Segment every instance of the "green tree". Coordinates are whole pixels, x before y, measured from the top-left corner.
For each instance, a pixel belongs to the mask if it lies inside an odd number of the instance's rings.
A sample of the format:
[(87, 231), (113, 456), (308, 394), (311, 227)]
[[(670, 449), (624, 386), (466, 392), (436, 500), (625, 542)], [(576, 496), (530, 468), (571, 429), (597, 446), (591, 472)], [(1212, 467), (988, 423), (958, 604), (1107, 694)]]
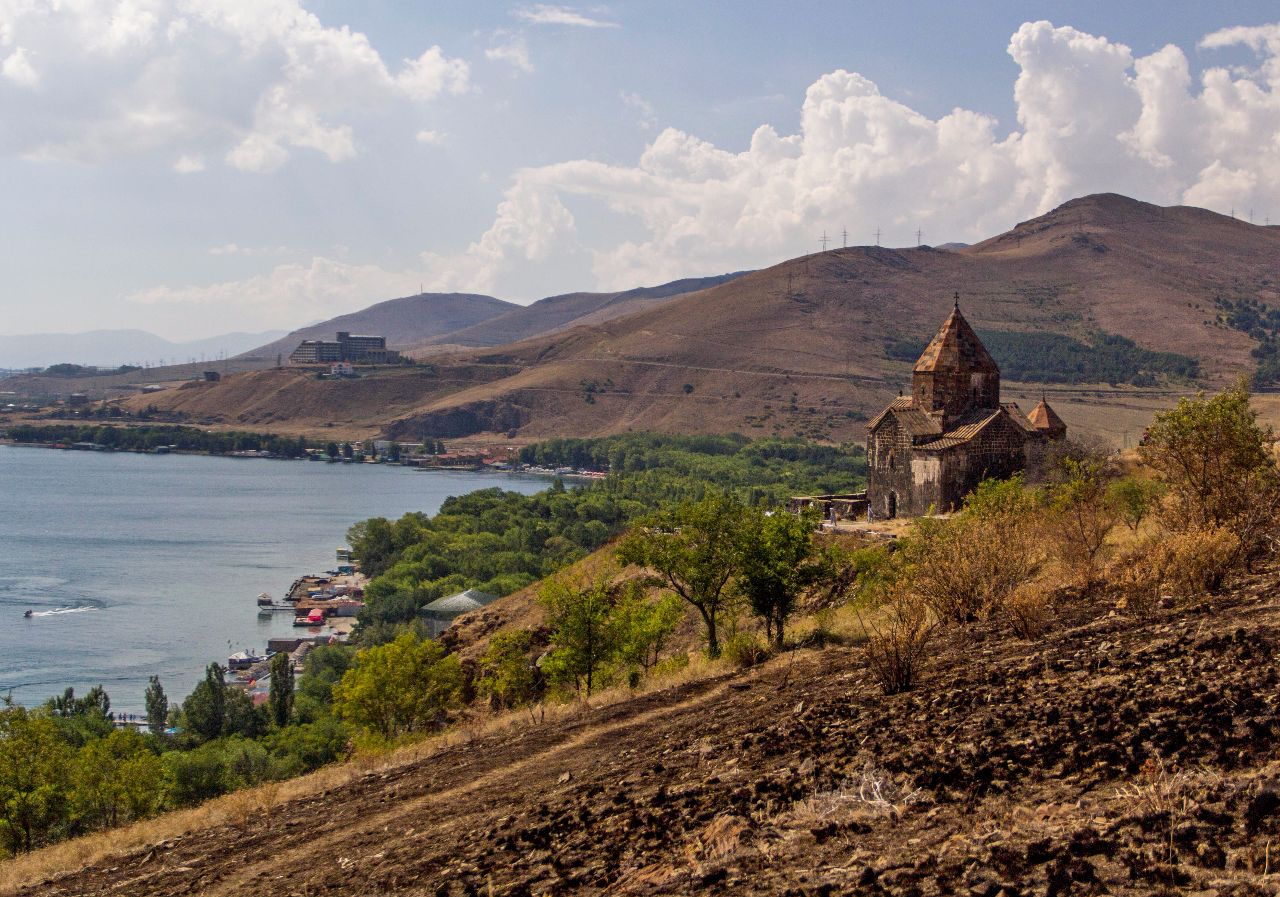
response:
[(476, 683), (477, 693), (488, 700), (495, 709), (511, 709), (532, 703), (538, 699), (542, 690), (541, 676), (537, 668), (530, 662), (529, 654), (532, 649), (532, 632), (520, 629), (497, 633), (493, 636), (479, 662)]
[(257, 706), (246, 692), (236, 687), (228, 686), (224, 690), (225, 706), (224, 724), (222, 732), (224, 736), (238, 735), (247, 739), (259, 738), (269, 730), (269, 718), (265, 707)]
[(326, 456), (330, 458), (337, 458), (340, 454), (340, 450), (338, 444), (335, 442), (331, 441), (326, 445), (325, 452)]
[(353, 667), (347, 671), (334, 689), (334, 708), (338, 715), (359, 727), (376, 732), (385, 738), (394, 738), (404, 734), (435, 729), (442, 725), (448, 714), (458, 703), (462, 678), (457, 655), (448, 655), (438, 642), (420, 639), (413, 631), (406, 631), (389, 643), (366, 649), (357, 654)]
[(151, 675), (144, 697), (148, 727), (152, 734), (158, 736), (163, 735), (167, 727), (168, 711), (169, 702), (158, 676)]
[(661, 658), (662, 652), (686, 611), (679, 597), (668, 594), (655, 601), (649, 600), (638, 584), (632, 583), (624, 587), (614, 607), (612, 617), (619, 659), (635, 673), (648, 674)]
[(182, 714), (185, 731), (201, 741), (210, 741), (222, 736), (226, 720), (226, 710), (227, 700), (224, 668), (215, 662), (207, 667), (205, 676), (183, 703)]
[(1096, 580), (1108, 548), (1107, 537), (1118, 523), (1119, 514), (1111, 499), (1105, 463), (1097, 460), (1082, 460), (1064, 459), (1063, 464), (1063, 477), (1046, 487), (1048, 502), (1046, 520), (1051, 534), (1055, 537), (1060, 558), (1082, 586), (1088, 586)]
[(735, 586), (748, 601), (753, 612), (765, 622), (767, 637), (771, 637), (777, 650), (783, 650), (786, 622), (793, 613), (802, 594), (819, 580), (826, 570), (814, 539), (818, 518), (815, 510), (799, 515), (755, 509), (747, 510), (740, 531), (740, 570)]
[(114, 730), (105, 737), (89, 742), (78, 752), (71, 766), (72, 800), (75, 814), (79, 824), (92, 828), (112, 827), (151, 815), (160, 807), (165, 792), (166, 776), (163, 760), (149, 749), (144, 738), (132, 729)]
[(352, 664), (356, 653), (353, 647), (336, 644), (316, 646), (306, 655), (295, 698), (295, 707), (298, 719), (304, 723), (317, 721), (330, 713), (333, 697), (333, 688)]
[(354, 451), (352, 445), (349, 443), (343, 443), (341, 449), (342, 457), (345, 459), (352, 459), (354, 456)]
[(650, 583), (669, 589), (696, 609), (704, 621), (709, 655), (714, 658), (720, 655), (718, 625), (730, 596), (729, 585), (740, 569), (739, 535), (744, 508), (736, 498), (724, 493), (714, 493), (699, 501), (684, 501), (673, 511), (658, 514), (642, 525), (632, 529), (619, 546), (618, 557), (623, 564), (643, 567), (651, 571)]
[(618, 646), (613, 620), (614, 597), (610, 583), (608, 574), (599, 576), (584, 587), (578, 587), (561, 578), (552, 579), (543, 587), (539, 600), (545, 609), (552, 648), (543, 664), (553, 680), (573, 682), (576, 690), (589, 696), (593, 691), (597, 675), (601, 667), (615, 656)]
[(1161, 484), (1153, 480), (1134, 476), (1127, 476), (1118, 479), (1111, 483), (1108, 489), (1109, 498), (1124, 522), (1130, 529), (1136, 531), (1141, 524), (1157, 507), (1163, 492)]
[(52, 834), (66, 819), (69, 787), (68, 770), (72, 752), (59, 735), (58, 728), (50, 717), (28, 711), (24, 708), (8, 704), (0, 710), (0, 837), (10, 853), (30, 850), (49, 840)]
[(114, 726), (109, 697), (101, 685), (89, 689), (83, 698), (76, 698), (73, 688), (67, 688), (62, 695), (52, 698), (44, 705), (56, 725), (63, 740), (73, 748), (79, 747), (91, 740), (103, 737), (111, 731)]
[(1168, 492), (1164, 508), (1169, 524), (1176, 529), (1226, 527), (1240, 538), (1241, 559), (1248, 565), (1261, 554), (1280, 510), (1280, 474), (1270, 451), (1276, 439), (1270, 427), (1260, 425), (1251, 406), (1247, 379), (1243, 378), (1233, 386), (1212, 397), (1182, 398), (1174, 409), (1157, 414), (1139, 451)]
[(291, 718), (294, 701), (294, 676), (291, 656), (286, 652), (281, 651), (273, 656), (270, 663), (270, 681), (269, 704), (271, 717), (276, 726), (280, 728), (287, 726)]

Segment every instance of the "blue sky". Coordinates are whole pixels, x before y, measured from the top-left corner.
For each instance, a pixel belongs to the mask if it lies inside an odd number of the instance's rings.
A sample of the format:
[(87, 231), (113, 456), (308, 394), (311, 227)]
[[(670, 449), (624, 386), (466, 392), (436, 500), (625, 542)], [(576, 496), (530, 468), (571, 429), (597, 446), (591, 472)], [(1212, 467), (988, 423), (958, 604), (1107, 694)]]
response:
[(848, 227), (855, 244), (881, 228), (888, 244), (911, 245), (918, 226), (928, 242), (979, 239), (1082, 193), (1111, 189), (1162, 203), (1180, 202), (1280, 216), (1280, 9), (1275, 4), (1125, 3), (619, 3), (584, 5), (263, 0), (104, 0), (76, 5), (0, 0), (0, 182), (6, 185), (0, 228), (0, 262), (8, 275), (0, 303), (0, 333), (138, 326), (176, 339), (229, 330), (292, 327), (424, 287), (483, 292), (522, 302), (560, 291), (619, 288), (769, 264), (816, 248), (819, 233)]

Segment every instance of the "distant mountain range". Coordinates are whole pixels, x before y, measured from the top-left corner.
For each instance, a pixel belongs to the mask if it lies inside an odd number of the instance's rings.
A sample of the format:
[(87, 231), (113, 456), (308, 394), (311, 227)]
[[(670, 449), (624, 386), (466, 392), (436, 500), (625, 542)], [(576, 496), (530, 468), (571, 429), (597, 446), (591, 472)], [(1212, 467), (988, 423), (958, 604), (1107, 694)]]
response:
[(424, 293), (416, 295), (382, 301), (356, 312), (346, 314), (290, 332), (271, 342), (241, 351), (244, 356), (258, 357), (273, 366), (278, 355), (287, 361), (289, 354), (304, 340), (324, 339), (333, 340), (337, 331), (386, 336), (389, 347), (406, 348), (454, 331), (463, 330), (519, 307), (513, 304), (487, 295), (456, 293)]
[(33, 334), (8, 336), (0, 335), (0, 368), (21, 369), (67, 363), (113, 368), (122, 365), (170, 365), (195, 360), (216, 358), (222, 355), (233, 356), (280, 336), (282, 331), (251, 333), (238, 332), (185, 342), (174, 342), (142, 330), (132, 329), (107, 329), (71, 334)]
[(303, 339), (333, 339), (337, 331), (385, 336), (390, 347), (406, 350), (424, 350), (446, 346), (471, 348), (495, 346), (557, 332), (577, 325), (596, 324), (659, 304), (671, 298), (720, 284), (741, 276), (741, 272), (710, 277), (684, 279), (665, 284), (610, 293), (579, 292), (554, 296), (523, 306), (485, 295), (457, 293), (426, 293), (383, 301), (362, 310), (298, 329), (272, 342), (241, 353), (243, 359), (255, 358), (272, 367), (278, 356), (286, 359)]
[[(798, 433), (829, 439), (860, 439), (864, 421), (909, 383), (912, 353), (944, 320), (956, 291), (969, 320), (1010, 356), (1001, 362), (1037, 395), (1045, 382), (1075, 392), (1074, 420), (1098, 413), (1098, 389), (1078, 384), (1121, 384), (1117, 401), (1136, 402), (1135, 390), (1152, 389), (1151, 401), (1257, 369), (1258, 338), (1246, 319), (1280, 306), (1280, 231), (1192, 207), (1160, 207), (1110, 193), (1079, 198), (981, 243), (952, 249), (851, 247), (816, 253), (673, 296), (568, 293), (521, 309), (493, 303), (496, 314), (466, 329), (426, 336), (412, 354), (432, 367), (390, 371), (334, 385), (295, 371), (256, 371), (147, 397), (145, 401), (196, 419), (307, 431), (325, 427), (410, 438), (581, 436), (638, 429), (690, 432)], [(1109, 416), (1132, 415), (1123, 426), (1099, 422), (1124, 438), (1151, 418), (1149, 404), (1140, 409), (1111, 406)], [(414, 345), (387, 332), (393, 344)]]

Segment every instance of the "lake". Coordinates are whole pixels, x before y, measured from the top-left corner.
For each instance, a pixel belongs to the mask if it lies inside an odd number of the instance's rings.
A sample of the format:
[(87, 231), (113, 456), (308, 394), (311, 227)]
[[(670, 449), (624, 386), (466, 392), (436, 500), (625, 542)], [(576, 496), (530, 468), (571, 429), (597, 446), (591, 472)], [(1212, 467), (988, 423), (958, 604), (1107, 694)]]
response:
[(296, 633), (288, 613), (259, 619), (255, 598), (264, 591), (281, 598), (297, 575), (331, 569), (349, 526), (372, 515), (395, 518), (409, 511), (436, 512), (446, 497), (497, 486), (530, 495), (549, 486), (545, 477), (487, 472), (416, 471), (405, 467), (173, 455), (77, 452), (0, 445), (0, 694), (11, 693), (17, 702), (32, 706), (71, 685), (80, 693), (98, 683), (107, 688), (114, 710), (141, 714), (147, 677), (159, 674), (172, 703), (180, 701), (194, 686), (208, 663), (242, 649), (263, 650), (268, 637)]

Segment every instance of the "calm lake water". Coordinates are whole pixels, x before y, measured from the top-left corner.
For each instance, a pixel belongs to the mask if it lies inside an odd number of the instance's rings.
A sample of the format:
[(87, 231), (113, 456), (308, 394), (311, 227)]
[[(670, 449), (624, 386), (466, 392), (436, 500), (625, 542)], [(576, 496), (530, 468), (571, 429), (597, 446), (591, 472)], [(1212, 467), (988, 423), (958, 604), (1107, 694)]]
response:
[(141, 713), (147, 677), (159, 674), (172, 703), (191, 691), (207, 663), (242, 649), (262, 650), (269, 636), (294, 634), (289, 614), (258, 618), (255, 599), (263, 591), (280, 598), (299, 574), (332, 569), (349, 525), (372, 516), (397, 517), (408, 511), (435, 512), (446, 497), (497, 486), (529, 495), (548, 487), (545, 478), (482, 472), (419, 472), (401, 467), (167, 455), (73, 452), (0, 445), (0, 694), (11, 692), (16, 701), (32, 706), (71, 685), (79, 692), (102, 683), (118, 711)]

